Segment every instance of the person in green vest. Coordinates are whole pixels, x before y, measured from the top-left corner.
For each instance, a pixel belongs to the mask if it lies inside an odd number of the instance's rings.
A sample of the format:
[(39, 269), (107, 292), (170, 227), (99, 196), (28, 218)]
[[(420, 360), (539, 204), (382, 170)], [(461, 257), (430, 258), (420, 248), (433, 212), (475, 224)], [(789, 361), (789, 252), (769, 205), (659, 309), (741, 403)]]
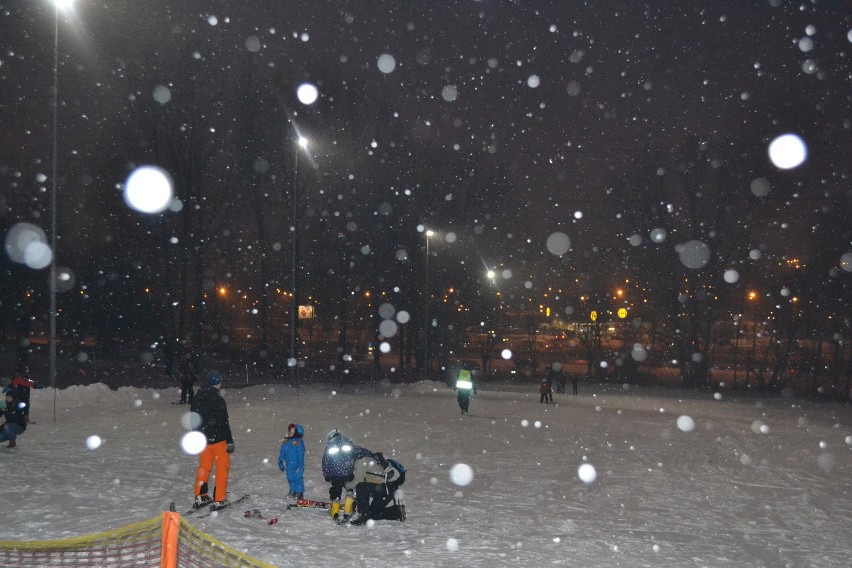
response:
[(462, 414), (468, 414), (471, 393), (476, 394), (476, 388), (475, 373), (470, 370), (463, 368), (459, 370), (454, 389), (457, 391), (457, 400)]

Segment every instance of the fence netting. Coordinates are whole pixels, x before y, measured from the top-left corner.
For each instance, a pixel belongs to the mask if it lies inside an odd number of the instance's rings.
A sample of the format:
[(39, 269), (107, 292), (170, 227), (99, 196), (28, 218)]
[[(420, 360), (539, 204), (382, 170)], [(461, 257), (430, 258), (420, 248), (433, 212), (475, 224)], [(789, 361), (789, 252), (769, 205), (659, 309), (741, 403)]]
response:
[(163, 567), (186, 568), (275, 568), (273, 565), (254, 559), (230, 547), (201, 531), (175, 513), (164, 513), (164, 515), (96, 534), (57, 540), (33, 541), (0, 541), (0, 565), (4, 568), (150, 568)]

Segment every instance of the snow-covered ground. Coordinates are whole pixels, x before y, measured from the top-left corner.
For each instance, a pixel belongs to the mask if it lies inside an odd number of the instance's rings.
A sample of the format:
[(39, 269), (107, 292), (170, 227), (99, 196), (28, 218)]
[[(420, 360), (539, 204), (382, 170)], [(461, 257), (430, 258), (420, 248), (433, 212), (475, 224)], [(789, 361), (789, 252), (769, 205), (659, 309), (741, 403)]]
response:
[[(345, 387), (319, 385), (295, 389), (285, 386), (234, 387), (224, 385), (236, 442), (230, 485), (231, 497), (251, 493), (251, 500), (204, 519), (189, 519), (203, 530), (257, 558), (279, 566), (356, 565), (370, 567), (617, 566), (690, 567), (849, 567), (852, 556), (852, 415), (848, 406), (781, 399), (759, 399), (678, 391), (581, 385), (580, 396), (556, 395), (556, 405), (538, 405), (537, 387), (483, 386), (471, 404), (471, 415), (461, 416), (452, 390), (439, 383)], [(33, 424), (21, 438), (17, 449), (0, 451), (3, 503), (2, 539), (53, 539), (95, 533), (160, 514), (173, 500), (180, 511), (190, 507), (197, 458), (180, 450), (185, 406), (173, 405), (178, 391), (129, 388), (112, 391), (100, 385), (33, 392)], [(365, 527), (336, 527), (324, 512), (308, 510), (285, 511), (287, 484), (276, 463), (280, 441), (292, 420), (306, 428), (306, 497), (327, 498), (320, 462), (326, 432), (335, 426), (356, 443), (398, 458), (409, 470), (403, 490), (409, 518), (403, 523), (386, 521)], [(243, 510), (257, 508), (281, 518), (277, 525), (243, 517)]]

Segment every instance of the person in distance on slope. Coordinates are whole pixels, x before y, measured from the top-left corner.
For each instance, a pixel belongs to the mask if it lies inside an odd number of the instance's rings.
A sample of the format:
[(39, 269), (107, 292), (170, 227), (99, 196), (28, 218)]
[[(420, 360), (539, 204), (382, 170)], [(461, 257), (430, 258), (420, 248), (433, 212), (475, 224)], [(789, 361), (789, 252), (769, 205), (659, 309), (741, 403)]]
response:
[[(199, 508), (209, 504), (215, 509), (228, 505), (227, 495), (230, 461), (230, 456), (235, 447), (230, 427), (227, 406), (220, 394), (223, 378), (219, 371), (208, 371), (206, 386), (201, 388), (193, 399), (191, 411), (196, 414), (193, 418), (194, 429), (199, 430), (205, 435), (207, 444), (199, 455), (199, 465), (197, 470), (194, 488), (195, 500), (194, 507)], [(216, 471), (216, 480), (214, 496), (212, 502), (208, 494), (208, 480), (215, 465)]]
[(550, 381), (552, 387), (555, 382), (556, 388), (556, 393), (565, 394), (566, 378), (562, 370), (561, 362), (554, 362), (546, 368), (546, 376)]
[(540, 384), (540, 403), (548, 403), (552, 402), (552, 389), (550, 385), (546, 380), (542, 380)]
[[(5, 393), (5, 407), (3, 411), (3, 415), (5, 419), (5, 423), (0, 429), (0, 443), (8, 440), (13, 441), (27, 429), (27, 421), (22, 402), (18, 400), (14, 389), (7, 389)], [(9, 447), (14, 447), (11, 443)]]
[(179, 363), (177, 372), (181, 387), (180, 399), (178, 404), (192, 403), (194, 396), (194, 386), (197, 375), (197, 370), (193, 354), (189, 354)]
[(477, 393), (477, 387), (475, 377), (476, 372), (465, 368), (459, 370), (454, 388), (457, 392), (457, 401), (462, 414), (468, 414), (470, 401), (471, 391), (475, 394)]
[[(353, 444), (349, 439), (342, 435), (338, 429), (334, 428), (325, 436), (327, 441), (322, 458), (322, 469), (325, 481), (330, 482), (329, 496), (332, 503), (330, 510), (333, 518), (337, 518), (341, 508), (340, 501), (343, 491), (344, 485), (354, 479), (354, 465), (356, 460), (365, 457), (373, 458), (374, 454), (370, 450)], [(354, 486), (351, 492), (348, 488), (343, 508), (344, 515), (351, 515), (354, 508)]]
[(346, 485), (348, 490), (350, 485), (354, 484), (358, 512), (359, 516), (352, 521), (352, 525), (362, 525), (371, 520), (405, 520), (405, 508), (397, 499), (397, 490), (405, 481), (406, 469), (395, 459), (385, 459), (381, 453), (377, 453), (374, 457), (363, 457), (355, 461), (353, 480)]
[(289, 487), (288, 497), (300, 499), (304, 498), (304, 481), (303, 477), (304, 469), (304, 458), (306, 449), (303, 438), (304, 434), (304, 430), (301, 425), (291, 423), (288, 427), (288, 436), (281, 444), (278, 460), (278, 466), (281, 471), (286, 471), (286, 476)]

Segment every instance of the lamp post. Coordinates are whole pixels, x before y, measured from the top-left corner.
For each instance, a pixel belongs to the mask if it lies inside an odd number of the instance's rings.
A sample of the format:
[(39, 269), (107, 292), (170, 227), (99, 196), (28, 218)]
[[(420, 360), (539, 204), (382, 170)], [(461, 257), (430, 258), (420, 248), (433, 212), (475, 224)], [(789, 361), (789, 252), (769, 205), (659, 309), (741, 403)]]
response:
[(51, 259), (49, 273), (49, 294), (50, 298), (49, 331), (49, 371), (50, 385), (54, 393), (54, 424), (56, 420), (56, 400), (55, 393), (57, 369), (56, 361), (57, 323), (57, 269), (56, 265), (57, 251), (57, 189), (58, 161), (58, 65), (59, 43), (59, 24), (60, 12), (71, 7), (71, 0), (54, 0), (54, 46), (53, 69), (52, 114), (52, 151), (51, 224)]
[(425, 300), (424, 313), (425, 317), (424, 336), (424, 349), (423, 372), (423, 379), (426, 380), (429, 361), (429, 305), (430, 299), (429, 276), (429, 239), (434, 235), (433, 231), (427, 229), (425, 232), (426, 240), (425, 278)]
[(299, 258), (299, 237), (297, 204), (298, 192), (298, 178), (299, 148), (307, 149), (308, 141), (305, 137), (299, 136), (294, 152), (294, 169), (291, 196), (291, 201), (293, 232), (292, 240), (293, 244), (292, 251), (292, 257), (291, 278), (293, 291), (292, 295), (291, 316), (290, 322), (291, 332), (290, 353), (291, 383), (295, 383), (298, 379), (297, 335), (299, 295), (298, 266)]

